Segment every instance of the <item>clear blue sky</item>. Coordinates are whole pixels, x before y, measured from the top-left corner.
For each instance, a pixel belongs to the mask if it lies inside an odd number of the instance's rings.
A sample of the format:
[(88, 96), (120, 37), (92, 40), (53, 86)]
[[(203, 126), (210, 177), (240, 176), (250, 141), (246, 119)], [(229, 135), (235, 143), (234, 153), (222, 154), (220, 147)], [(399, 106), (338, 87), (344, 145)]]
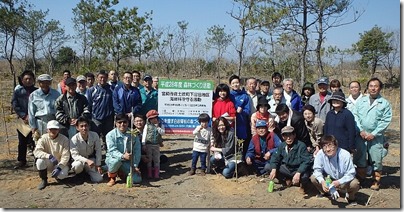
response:
[[(232, 0), (120, 0), (118, 8), (125, 7), (138, 7), (139, 14), (142, 15), (146, 12), (153, 10), (153, 25), (161, 27), (168, 26), (176, 27), (178, 21), (184, 20), (188, 22), (188, 32), (192, 33), (196, 32), (203, 36), (205, 35), (208, 28), (214, 25), (226, 26), (228, 32), (236, 33), (239, 31), (237, 23), (227, 12), (231, 11), (232, 7)], [(357, 22), (329, 30), (326, 34), (326, 41), (325, 45), (335, 45), (342, 49), (351, 47), (351, 45), (359, 40), (359, 33), (370, 30), (375, 24), (385, 29), (389, 29), (393, 30), (400, 29), (400, 2), (396, 0), (354, 0), (354, 7), (359, 10), (364, 9), (365, 11), (361, 18)], [(73, 30), (72, 15), (72, 10), (79, 1), (77, 0), (28, 0), (35, 5), (35, 9), (49, 9), (49, 13), (48, 18), (59, 20), (64, 27), (67, 33), (72, 35), (76, 33)]]

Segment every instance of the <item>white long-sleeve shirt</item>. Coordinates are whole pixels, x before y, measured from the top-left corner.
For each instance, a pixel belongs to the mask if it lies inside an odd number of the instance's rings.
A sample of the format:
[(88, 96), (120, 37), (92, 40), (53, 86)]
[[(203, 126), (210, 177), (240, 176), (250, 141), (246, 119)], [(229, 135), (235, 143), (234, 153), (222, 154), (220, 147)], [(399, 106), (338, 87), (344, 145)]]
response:
[(62, 165), (61, 168), (63, 168), (63, 166), (67, 166), (70, 158), (69, 143), (69, 139), (65, 136), (59, 133), (59, 135), (54, 139), (50, 138), (48, 133), (42, 135), (40, 139), (38, 140), (37, 144), (33, 153), (35, 157), (36, 158), (45, 159), (49, 159), (49, 156), (52, 155), (59, 161), (58, 165)]
[(212, 137), (212, 132), (211, 128), (202, 128), (202, 130), (200, 125), (194, 129), (193, 134), (195, 136), (193, 144), (193, 151), (202, 152), (208, 152)]
[(70, 152), (72, 157), (75, 161), (79, 161), (85, 163), (89, 157), (90, 156), (94, 155), (95, 157), (95, 165), (97, 166), (101, 166), (101, 146), (100, 139), (97, 133), (90, 131), (88, 133), (88, 137), (87, 142), (83, 139), (80, 133), (75, 134), (72, 138), (70, 142)]

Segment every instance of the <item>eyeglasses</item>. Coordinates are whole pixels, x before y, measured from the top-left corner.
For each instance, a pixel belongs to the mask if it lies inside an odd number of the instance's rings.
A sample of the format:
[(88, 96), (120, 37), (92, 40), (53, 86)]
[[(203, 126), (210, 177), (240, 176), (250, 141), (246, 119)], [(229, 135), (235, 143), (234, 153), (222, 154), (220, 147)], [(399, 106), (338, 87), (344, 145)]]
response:
[(336, 146), (333, 144), (326, 144), (325, 146), (324, 144), (322, 148), (325, 149), (335, 149)]
[(120, 124), (127, 124), (129, 122), (125, 121), (118, 121), (115, 123)]

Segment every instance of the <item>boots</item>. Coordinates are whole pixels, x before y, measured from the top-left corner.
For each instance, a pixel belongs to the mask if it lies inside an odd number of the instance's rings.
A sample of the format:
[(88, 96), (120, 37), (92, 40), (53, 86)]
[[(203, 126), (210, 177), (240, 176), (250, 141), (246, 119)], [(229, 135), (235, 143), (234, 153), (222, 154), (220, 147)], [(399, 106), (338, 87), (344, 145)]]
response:
[(159, 179), (160, 178), (159, 174), (160, 170), (159, 167), (155, 167), (154, 170), (154, 177), (155, 179)]
[(147, 175), (148, 179), (151, 179), (152, 178), (152, 174), (153, 170), (152, 167), (147, 167)]
[(299, 192), (304, 195), (306, 195), (306, 186), (302, 183), (300, 183), (300, 185)]
[(110, 180), (107, 184), (108, 186), (112, 186), (116, 184), (116, 179), (117, 173), (112, 173), (108, 172), (108, 176), (110, 179)]
[(363, 182), (366, 178), (367, 174), (367, 170), (366, 169), (368, 168), (358, 168), (360, 167), (356, 168), (356, 176), (360, 182)]
[(194, 175), (195, 175), (195, 170), (196, 169), (192, 168), (191, 169), (188, 173), (189, 176)]
[(41, 182), (38, 186), (38, 189), (41, 190), (45, 188), (48, 185), (47, 178), (48, 180), (47, 175), (47, 169), (43, 169), (45, 170), (39, 170), (39, 177), (41, 178)]
[(380, 183), (381, 179), (381, 171), (374, 171), (373, 176), (373, 183), (370, 188), (373, 190), (379, 190)]

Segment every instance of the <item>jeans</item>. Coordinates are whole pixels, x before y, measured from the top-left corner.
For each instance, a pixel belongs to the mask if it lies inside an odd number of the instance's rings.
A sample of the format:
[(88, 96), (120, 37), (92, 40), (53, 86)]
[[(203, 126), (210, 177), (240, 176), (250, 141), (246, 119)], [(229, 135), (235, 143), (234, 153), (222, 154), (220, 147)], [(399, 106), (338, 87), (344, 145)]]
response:
[(255, 171), (257, 175), (262, 175), (266, 173), (271, 171), (269, 161), (265, 161), (263, 162), (259, 160), (254, 160), (253, 158), (252, 162), (252, 166), (253, 166)]
[(196, 165), (198, 161), (199, 156), (200, 158), (201, 168), (202, 170), (206, 170), (207, 166), (206, 168), (206, 160), (207, 154), (208, 153), (204, 152), (193, 151), (192, 156), (192, 164), (191, 168), (194, 169), (196, 169)]
[(210, 162), (211, 166), (218, 167), (216, 168), (223, 169), (222, 174), (225, 178), (232, 178), (234, 174), (235, 170), (236, 164), (235, 162), (228, 162), (226, 165), (224, 158), (222, 158), (218, 160), (212, 155), (210, 159)]

